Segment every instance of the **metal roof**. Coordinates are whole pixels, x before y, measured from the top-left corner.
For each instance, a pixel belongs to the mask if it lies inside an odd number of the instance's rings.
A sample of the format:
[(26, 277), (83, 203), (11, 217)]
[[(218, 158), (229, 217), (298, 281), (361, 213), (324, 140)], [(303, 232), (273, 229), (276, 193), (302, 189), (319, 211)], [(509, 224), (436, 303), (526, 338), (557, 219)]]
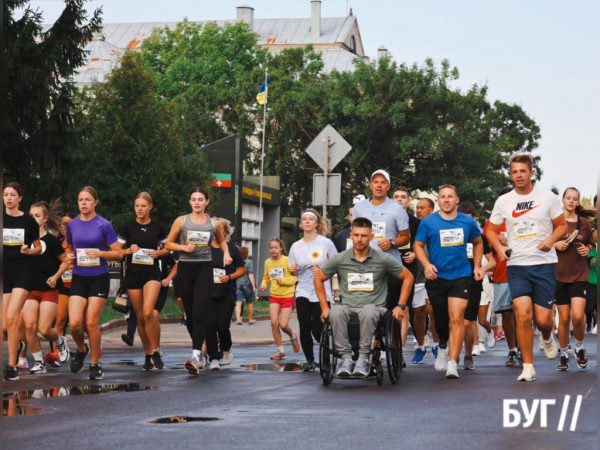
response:
[(78, 68), (74, 76), (74, 82), (78, 85), (90, 85), (93, 81), (103, 82), (105, 78), (119, 62), (120, 57), (123, 55), (124, 51), (104, 41), (100, 38), (96, 38), (86, 46), (86, 50), (90, 51), (87, 61), (82, 67)]

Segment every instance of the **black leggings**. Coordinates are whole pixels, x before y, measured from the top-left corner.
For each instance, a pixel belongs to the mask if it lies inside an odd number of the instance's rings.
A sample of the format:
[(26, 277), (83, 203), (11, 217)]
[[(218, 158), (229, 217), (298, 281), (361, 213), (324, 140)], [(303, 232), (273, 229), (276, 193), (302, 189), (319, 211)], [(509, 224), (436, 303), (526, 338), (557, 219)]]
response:
[(307, 361), (312, 362), (314, 361), (313, 338), (319, 343), (320, 341), (323, 324), (320, 317), (322, 311), (319, 302), (310, 302), (306, 297), (296, 297), (296, 303), (297, 315), (300, 331), (300, 342)]
[(187, 328), (191, 338), (194, 350), (202, 350), (202, 348), (206, 334), (206, 323), (207, 309), (213, 283), (213, 269), (211, 261), (201, 262), (197, 262), (179, 261), (176, 281), (179, 295), (181, 296), (187, 319)]
[(215, 359), (219, 360), (223, 357), (222, 352), (229, 351), (232, 347), (232, 341), (230, 329), (231, 319), (235, 306), (236, 297), (235, 293), (228, 297), (210, 298), (208, 302), (206, 332), (206, 338), (208, 354), (211, 361)]

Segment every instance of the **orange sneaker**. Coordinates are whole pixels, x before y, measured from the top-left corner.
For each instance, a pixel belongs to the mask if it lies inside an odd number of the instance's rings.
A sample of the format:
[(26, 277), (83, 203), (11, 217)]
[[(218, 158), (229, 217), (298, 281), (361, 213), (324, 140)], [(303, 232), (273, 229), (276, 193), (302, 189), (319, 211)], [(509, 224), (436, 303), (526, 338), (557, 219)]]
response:
[(297, 353), (300, 351), (300, 344), (298, 335), (294, 330), (293, 335), (290, 339), (291, 343), (293, 347), (294, 352)]
[(284, 360), (286, 359), (286, 355), (284, 352), (280, 352), (278, 349), (277, 352), (269, 358), (272, 360)]
[(52, 367), (56, 367), (54, 368), (60, 367), (60, 357), (58, 353), (58, 351), (54, 350), (54, 351), (46, 353), (44, 358), (46, 362), (47, 363)]

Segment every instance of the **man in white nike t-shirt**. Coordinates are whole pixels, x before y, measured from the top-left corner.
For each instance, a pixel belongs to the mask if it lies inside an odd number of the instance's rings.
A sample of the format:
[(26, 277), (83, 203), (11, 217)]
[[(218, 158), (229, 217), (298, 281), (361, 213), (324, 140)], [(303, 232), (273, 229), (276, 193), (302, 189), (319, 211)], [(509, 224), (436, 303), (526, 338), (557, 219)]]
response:
[[(523, 373), (518, 377), (518, 381), (535, 381), (535, 372), (533, 365), (533, 336), (531, 324), (534, 313), (536, 323), (543, 336), (544, 352), (549, 359), (554, 359), (557, 354), (557, 347), (552, 334), (554, 292), (555, 294), (557, 256), (553, 245), (567, 230), (560, 200), (551, 192), (534, 187), (531, 180), (534, 174), (532, 156), (525, 154), (512, 156), (510, 164), (510, 174), (515, 186), (514, 190), (502, 196), (496, 201), (490, 218), (486, 236), (501, 261), (507, 261), (507, 270), (508, 282), (517, 324), (517, 335), (523, 357)], [(502, 222), (506, 223), (507, 248), (499, 242), (498, 233)]]

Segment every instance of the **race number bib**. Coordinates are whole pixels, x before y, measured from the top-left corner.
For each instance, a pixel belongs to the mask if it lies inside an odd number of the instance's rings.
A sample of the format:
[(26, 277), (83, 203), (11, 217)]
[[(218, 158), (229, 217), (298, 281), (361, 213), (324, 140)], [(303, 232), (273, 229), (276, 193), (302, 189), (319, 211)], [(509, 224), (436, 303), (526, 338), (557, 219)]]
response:
[(132, 263), (134, 264), (147, 265), (153, 265), (154, 263), (154, 259), (150, 256), (149, 252), (152, 251), (149, 249), (140, 249), (138, 252), (132, 253)]
[(384, 222), (372, 222), (372, 229), (375, 241), (376, 240), (385, 239), (386, 237), (386, 223)]
[(539, 231), (537, 223), (533, 221), (524, 221), (520, 222), (516, 222), (512, 224), (514, 229), (516, 239), (527, 239), (535, 237), (539, 235)]
[(346, 245), (346, 249), (349, 249), (353, 247), (353, 242), (351, 238), (347, 238)]
[(469, 259), (473, 259), (473, 244), (471, 243), (467, 243), (466, 248), (467, 246), (467, 255)]
[(99, 250), (97, 249), (77, 249), (77, 265), (80, 266), (99, 266), (100, 264), (100, 258), (94, 258), (92, 259), (87, 256), (86, 251), (91, 250)]
[(4, 228), (3, 231), (3, 245), (8, 246), (21, 246), (25, 244), (25, 229), (8, 229)]
[(459, 229), (440, 230), (440, 241), (441, 247), (459, 246), (464, 244), (464, 232), (462, 228), (457, 228)]
[(194, 231), (188, 231), (186, 243), (193, 243), (197, 247), (204, 247), (208, 246), (210, 238), (210, 232)]
[(222, 284), (219, 278), (221, 276), (227, 275), (225, 269), (215, 268), (213, 268), (213, 279), (215, 284)]
[(374, 290), (373, 273), (348, 273), (348, 290), (351, 291), (369, 291), (369, 292)]
[(269, 269), (269, 277), (272, 279), (280, 279), (284, 277), (284, 269), (282, 268), (271, 268), (273, 269)]
[(71, 283), (72, 281), (72, 270), (67, 270), (62, 274), (61, 278), (64, 284), (65, 283)]

